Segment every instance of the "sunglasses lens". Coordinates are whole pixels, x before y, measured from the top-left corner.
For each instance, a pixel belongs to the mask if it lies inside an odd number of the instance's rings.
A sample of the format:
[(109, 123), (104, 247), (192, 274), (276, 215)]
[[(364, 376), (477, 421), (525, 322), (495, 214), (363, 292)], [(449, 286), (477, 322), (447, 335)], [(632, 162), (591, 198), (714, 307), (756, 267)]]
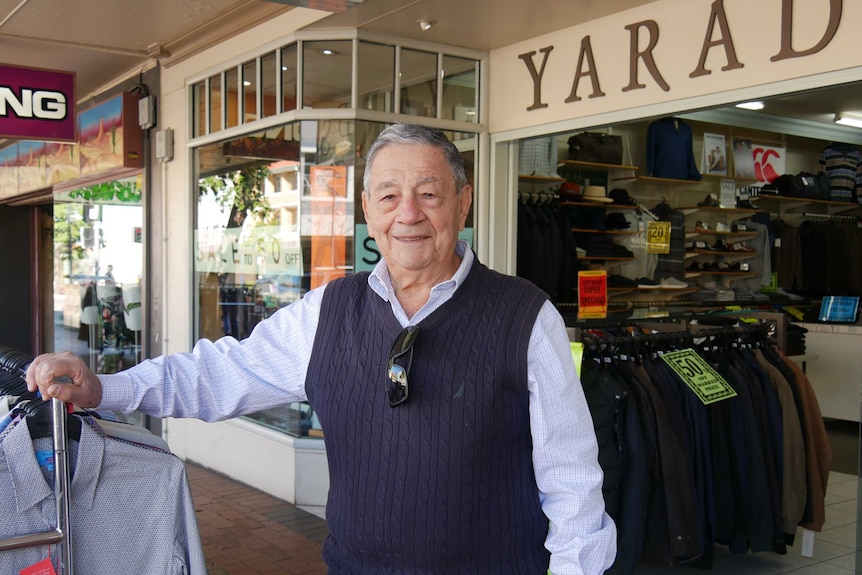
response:
[(399, 334), (393, 346), (389, 357), (386, 387), (387, 398), (392, 408), (408, 400), (408, 374), (412, 360), (412, 347), (418, 333), (418, 327), (410, 326)]

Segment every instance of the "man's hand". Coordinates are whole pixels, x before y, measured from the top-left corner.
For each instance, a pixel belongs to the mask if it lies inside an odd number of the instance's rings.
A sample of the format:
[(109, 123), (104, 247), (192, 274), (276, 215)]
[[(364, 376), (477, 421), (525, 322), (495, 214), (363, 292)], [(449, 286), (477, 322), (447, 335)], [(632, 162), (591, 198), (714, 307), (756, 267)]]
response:
[(26, 375), (27, 386), (30, 391), (39, 391), (44, 399), (56, 398), (83, 408), (95, 408), (101, 403), (102, 395), (102, 387), (100, 381), (81, 359), (69, 352), (54, 354), (49, 353), (37, 356), (28, 367)]

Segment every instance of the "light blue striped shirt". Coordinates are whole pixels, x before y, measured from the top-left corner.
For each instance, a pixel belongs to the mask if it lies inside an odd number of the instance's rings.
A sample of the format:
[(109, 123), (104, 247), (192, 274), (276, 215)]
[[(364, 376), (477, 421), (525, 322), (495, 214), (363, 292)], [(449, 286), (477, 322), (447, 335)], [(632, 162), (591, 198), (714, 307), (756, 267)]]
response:
[[(126, 412), (137, 411), (160, 417), (193, 417), (209, 421), (226, 419), (306, 399), (304, 385), (317, 327), (324, 286), (309, 291), (301, 300), (283, 308), (256, 326), (251, 335), (242, 341), (227, 336), (214, 342), (199, 339), (192, 352), (159, 357), (117, 374), (100, 376), (104, 388), (101, 408)], [(551, 524), (546, 546), (552, 553), (551, 570), (555, 575), (601, 575), (613, 562), (616, 551), (616, 528), (605, 511), (601, 489), (603, 476), (597, 460), (598, 450), (592, 420), (574, 364), (564, 321), (550, 300), (540, 309), (528, 347), (528, 379), (534, 466), (543, 509)], [(370, 274), (369, 286), (392, 307), (393, 314), (402, 326), (417, 324), (451, 298), (466, 277), (474, 262), (474, 254), (463, 240), (455, 247), (463, 262), (453, 277), (432, 288), (429, 300), (412, 318), (408, 318), (394, 293), (385, 261), (381, 261)]]

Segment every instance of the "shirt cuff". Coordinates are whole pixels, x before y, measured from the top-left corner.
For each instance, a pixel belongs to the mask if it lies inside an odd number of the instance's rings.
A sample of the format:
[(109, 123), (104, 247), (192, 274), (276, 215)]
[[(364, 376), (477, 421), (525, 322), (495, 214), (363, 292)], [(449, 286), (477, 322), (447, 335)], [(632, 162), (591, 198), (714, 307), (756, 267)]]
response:
[(102, 410), (126, 412), (134, 411), (130, 407), (134, 397), (132, 381), (129, 377), (121, 373), (117, 374), (105, 375), (97, 375), (102, 385), (102, 399), (97, 409)]

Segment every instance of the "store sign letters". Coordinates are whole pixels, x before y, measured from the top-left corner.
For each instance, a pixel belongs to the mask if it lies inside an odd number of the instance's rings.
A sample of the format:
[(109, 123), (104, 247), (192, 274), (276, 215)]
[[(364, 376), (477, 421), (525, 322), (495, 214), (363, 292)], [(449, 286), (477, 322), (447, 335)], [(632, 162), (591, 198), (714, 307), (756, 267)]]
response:
[(75, 116), (75, 77), (73, 73), (26, 68), (0, 64), (0, 137), (55, 141), (76, 141)]
[[(644, 20), (624, 26), (629, 35), (628, 84), (621, 88), (622, 92), (647, 88), (638, 76), (642, 64), (653, 82), (667, 93), (672, 89), (662, 74), (660, 64), (654, 54), (660, 38), (660, 25), (654, 20)], [(711, 5), (710, 13), (704, 28), (705, 32), (698, 59), (688, 77), (693, 79), (711, 74), (712, 70), (706, 68), (707, 57), (713, 49), (723, 50), (725, 63), (721, 68), (722, 73), (742, 68), (745, 64), (739, 60), (729, 25), (724, 0), (715, 0)], [(824, 49), (835, 36), (842, 18), (843, 0), (822, 0), (825, 7), (828, 2), (829, 15), (823, 32), (818, 41), (804, 48), (794, 47), (793, 28), (794, 0), (782, 0), (780, 19), (780, 44), (778, 51), (768, 59), (773, 62), (813, 55)], [(591, 89), (588, 98), (597, 98), (607, 96), (601, 87), (598, 69), (590, 36), (582, 36), (571, 91), (563, 102), (570, 103), (582, 100), (579, 90), (581, 80), (588, 81)], [(542, 84), (546, 67), (554, 49), (553, 45), (517, 55), (531, 77), (533, 89), (533, 100), (526, 110), (531, 111), (548, 107), (548, 103), (542, 100)]]

